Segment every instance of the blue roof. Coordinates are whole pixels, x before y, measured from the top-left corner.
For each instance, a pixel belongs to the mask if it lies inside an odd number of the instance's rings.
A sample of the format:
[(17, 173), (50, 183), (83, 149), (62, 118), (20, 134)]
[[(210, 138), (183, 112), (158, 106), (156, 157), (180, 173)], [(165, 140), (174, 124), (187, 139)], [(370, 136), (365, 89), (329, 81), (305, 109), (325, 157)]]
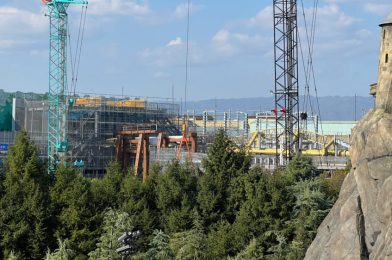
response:
[(392, 13), (390, 13), (387, 17), (380, 25), (381, 26), (392, 24)]

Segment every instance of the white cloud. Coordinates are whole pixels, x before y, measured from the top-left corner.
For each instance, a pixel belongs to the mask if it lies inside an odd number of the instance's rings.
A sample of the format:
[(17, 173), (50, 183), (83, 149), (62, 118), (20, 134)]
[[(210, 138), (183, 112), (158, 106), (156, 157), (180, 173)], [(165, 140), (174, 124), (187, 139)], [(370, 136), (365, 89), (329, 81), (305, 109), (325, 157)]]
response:
[[(267, 6), (262, 9), (254, 16), (247, 19), (239, 20), (225, 26), (218, 30), (212, 35), (211, 40), (200, 44), (193, 43), (190, 48), (191, 64), (195, 65), (225, 62), (240, 57), (247, 56), (251, 56), (269, 59), (272, 54), (273, 48), (273, 13), (272, 6)], [(374, 38), (371, 31), (364, 29), (363, 25), (364, 21), (348, 14), (340, 8), (338, 4), (334, 3), (328, 3), (318, 7), (318, 11), (314, 52), (317, 57), (336, 57), (333, 55), (357, 55), (361, 53), (369, 52), (369, 39)], [(185, 48), (182, 39), (178, 37), (162, 47), (148, 48), (143, 51), (140, 56), (144, 62), (160, 67), (171, 66), (179, 66), (184, 64), (185, 54)], [(303, 50), (305, 55), (307, 53), (305, 28), (303, 21), (302, 10), (300, 7), (298, 16), (299, 22), (299, 28)], [(313, 7), (306, 7), (305, 12), (308, 19), (308, 27), (310, 27), (310, 23), (309, 18), (312, 18)]]
[[(186, 3), (182, 3), (177, 6), (174, 12), (174, 17), (178, 18), (182, 18), (187, 17), (188, 13), (188, 4)], [(202, 5), (197, 5), (190, 3), (189, 8), (190, 15), (197, 12), (203, 9), (205, 7)]]
[[(187, 16), (188, 9), (187, 4), (180, 4), (173, 10), (169, 12), (155, 11), (150, 8), (148, 1), (138, 0), (89, 0), (88, 13), (93, 16), (106, 17), (111, 17), (113, 20), (113, 15), (129, 16), (133, 18), (140, 23), (145, 25), (152, 26), (160, 26), (177, 20), (182, 19)], [(205, 8), (201, 5), (190, 4), (190, 13), (192, 14), (199, 11)], [(76, 11), (77, 7), (74, 7)]]
[(251, 53), (252, 54), (261, 53), (262, 51), (267, 45), (271, 47), (272, 45), (272, 40), (265, 37), (265, 38), (258, 34), (251, 35), (246, 33), (234, 33), (224, 29), (219, 31), (213, 36), (212, 40), (212, 44), (215, 50), (219, 55), (227, 57), (234, 56), (234, 55)]
[(14, 40), (0, 40), (0, 48), (7, 48), (12, 47), (18, 44), (18, 42)]
[(230, 40), (231, 36), (228, 30), (220, 30), (213, 36), (212, 41), (213, 45), (214, 45), (216, 50), (222, 54), (227, 55), (233, 55), (235, 52), (236, 51), (234, 47), (231, 43)]
[(0, 32), (3, 33), (21, 34), (42, 32), (46, 30), (48, 26), (48, 19), (41, 13), (34, 13), (30, 11), (8, 6), (0, 6)]
[(142, 3), (137, 2), (139, 1), (133, 0), (89, 0), (88, 13), (95, 15), (108, 15), (112, 14), (121, 15), (140, 16), (144, 16), (150, 14), (151, 12), (150, 8), (148, 4)]
[(369, 12), (378, 14), (379, 15), (385, 15), (391, 12), (392, 10), (392, 3), (367, 3), (364, 5), (364, 9)]
[(180, 38), (182, 37), (178, 37), (175, 39), (170, 41), (166, 46), (168, 47), (182, 45), (183, 43), (182, 39)]
[[(152, 65), (159, 67), (178, 66), (184, 66), (185, 62), (186, 54), (186, 49), (184, 44), (181, 45), (167, 46), (152, 48), (146, 48), (139, 53), (139, 55), (143, 62)], [(194, 43), (190, 43), (189, 48), (189, 63), (192, 65), (196, 65), (205, 64), (210, 57), (208, 57), (205, 48)]]
[(0, 53), (11, 53), (15, 50), (26, 50), (26, 47), (37, 46), (40, 42), (39, 36), (46, 32), (49, 26), (48, 23), (48, 18), (44, 16), (43, 12), (35, 12), (10, 6), (0, 6)]
[(178, 65), (184, 59), (181, 59), (181, 51), (177, 48), (161, 47), (157, 47), (159, 48), (147, 48), (143, 50), (140, 54), (140, 56), (144, 62), (154, 65), (158, 67), (165, 67), (171, 65)]
[[(200, 45), (194, 43), (190, 43), (189, 56), (190, 65), (210, 64), (225, 61), (229, 58), (240, 55), (252, 55), (256, 54), (261, 56), (264, 52), (267, 53), (267, 48), (272, 47), (272, 39), (263, 37), (259, 34), (233, 33), (228, 30), (222, 29), (213, 36), (210, 41)], [(150, 48), (144, 49), (140, 54), (141, 59), (146, 63), (159, 67), (176, 66), (180, 66), (184, 65), (186, 52), (185, 46), (179, 37), (162, 47)]]
[[(316, 24), (314, 54), (317, 58), (338, 59), (342, 57), (347, 57), (355, 55), (367, 54), (372, 50), (377, 39), (372, 32), (365, 28), (365, 22), (362, 17), (355, 17), (348, 14), (342, 10), (338, 4), (334, 3), (329, 3), (318, 7), (318, 14)], [(300, 25), (299, 29), (302, 46), (305, 56), (307, 55), (308, 51), (307, 40), (307, 36), (302, 15), (299, 17)], [(310, 27), (313, 8), (305, 8), (305, 13), (307, 18), (308, 34), (310, 34)], [(302, 14), (302, 8), (298, 11)]]
[(248, 26), (259, 27), (272, 27), (273, 25), (273, 8), (270, 4), (270, 6), (267, 6), (261, 10), (255, 15), (257, 16), (252, 17), (246, 21), (246, 23)]

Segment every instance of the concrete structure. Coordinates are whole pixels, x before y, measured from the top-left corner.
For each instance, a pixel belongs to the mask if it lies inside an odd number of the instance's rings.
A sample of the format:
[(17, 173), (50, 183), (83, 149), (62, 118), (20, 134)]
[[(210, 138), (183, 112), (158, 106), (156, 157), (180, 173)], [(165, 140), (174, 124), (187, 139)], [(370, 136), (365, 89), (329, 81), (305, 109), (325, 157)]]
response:
[(381, 43), (379, 60), (378, 77), (377, 91), (376, 100), (376, 109), (384, 109), (387, 113), (392, 113), (392, 13), (380, 24), (381, 30)]

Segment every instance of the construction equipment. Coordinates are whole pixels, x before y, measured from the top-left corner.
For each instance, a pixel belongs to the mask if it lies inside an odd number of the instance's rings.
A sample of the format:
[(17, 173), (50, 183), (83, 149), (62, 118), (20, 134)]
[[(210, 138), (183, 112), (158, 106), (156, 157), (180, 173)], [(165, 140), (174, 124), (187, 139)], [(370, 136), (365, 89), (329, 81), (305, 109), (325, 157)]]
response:
[[(320, 139), (329, 139), (329, 141), (325, 143), (319, 143), (317, 140), (308, 138), (306, 141), (312, 145), (306, 148), (302, 147), (301, 153), (306, 156), (324, 156), (347, 157), (350, 155), (348, 150), (350, 145), (344, 141), (337, 138), (337, 136), (324, 136)], [(271, 148), (267, 147), (266, 142), (267, 139), (271, 139), (271, 134), (268, 134), (264, 131), (255, 131), (252, 135), (248, 142), (247, 146), (249, 154), (258, 155), (272, 155), (279, 156), (283, 153), (287, 157), (289, 156), (288, 151), (281, 151), (277, 152), (275, 148)], [(317, 136), (317, 134), (308, 132), (303, 132), (299, 133), (296, 133), (296, 136)], [(319, 148), (310, 148), (315, 145)]]
[(73, 103), (71, 99), (68, 99), (67, 90), (67, 52), (68, 20), (67, 9), (71, 4), (78, 5), (88, 5), (87, 1), (75, 0), (41, 0), (48, 8), (50, 21), (50, 35), (49, 39), (50, 43), (49, 56), (49, 80), (48, 103), (48, 146), (47, 150), (48, 160), (48, 171), (51, 172), (54, 170), (56, 164), (62, 159), (66, 152), (68, 147), (67, 134), (67, 114), (69, 103)]
[(187, 135), (187, 127), (186, 123), (183, 123), (182, 128), (182, 137), (180, 141), (180, 144), (177, 151), (176, 158), (178, 160), (179, 160), (183, 144), (185, 144), (186, 148), (188, 152), (188, 156), (191, 163), (192, 163), (192, 153), (190, 149), (188, 140)]
[(125, 171), (132, 162), (134, 166), (134, 173), (137, 177), (141, 168), (142, 170), (143, 181), (147, 180), (149, 170), (150, 150), (150, 144), (149, 139), (151, 135), (156, 135), (160, 133), (155, 130), (149, 130), (125, 130), (117, 132), (116, 147), (116, 156), (117, 160)]

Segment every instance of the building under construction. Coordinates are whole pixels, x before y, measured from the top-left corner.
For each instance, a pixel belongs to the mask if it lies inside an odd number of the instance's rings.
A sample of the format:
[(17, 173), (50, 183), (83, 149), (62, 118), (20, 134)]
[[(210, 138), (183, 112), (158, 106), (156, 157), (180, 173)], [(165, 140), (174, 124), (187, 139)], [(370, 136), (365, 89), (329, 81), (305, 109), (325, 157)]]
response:
[[(147, 100), (139, 99), (108, 98), (106, 97), (98, 96), (96, 97), (79, 97), (74, 99), (70, 104), (67, 117), (67, 137), (68, 144), (67, 151), (64, 157), (66, 161), (83, 170), (84, 174), (90, 176), (95, 176), (104, 173), (106, 167), (110, 161), (116, 158), (116, 143), (117, 133), (124, 130), (143, 131), (150, 130), (151, 133), (164, 133), (168, 135), (176, 136), (181, 135), (178, 125), (178, 121), (179, 105), (168, 102), (151, 102)], [(13, 98), (12, 114), (12, 133), (25, 128), (31, 138), (39, 148), (39, 153), (44, 159), (47, 155), (48, 139), (48, 108), (47, 101), (43, 99), (28, 100), (21, 98)]]
[[(148, 174), (149, 164), (156, 162), (162, 165), (176, 158), (182, 133), (180, 125), (182, 121), (179, 116), (179, 105), (174, 102), (124, 98), (110, 98), (101, 96), (87, 97), (75, 97), (68, 108), (67, 121), (67, 151), (62, 158), (69, 164), (79, 169), (87, 176), (101, 176), (110, 161), (117, 160), (126, 169), (133, 169), (138, 173)], [(188, 137), (192, 154), (193, 163), (199, 164), (213, 139), (217, 130), (221, 128), (238, 144), (245, 145), (253, 156), (255, 164), (260, 164), (272, 170), (280, 162), (276, 160), (275, 125), (275, 114), (271, 112), (262, 112), (218, 111), (206, 110), (202, 112), (191, 111), (187, 113)], [(39, 154), (43, 159), (47, 158), (48, 137), (47, 102), (44, 95), (10, 98), (2, 106), (10, 108), (1, 110), (0, 115), (5, 121), (9, 121), (10, 125), (0, 131), (0, 153), (5, 151), (1, 151), (1, 147), (14, 143), (15, 133), (20, 130), (25, 129), (39, 149)], [(343, 167), (347, 159), (350, 130), (356, 123), (332, 122), (323, 125), (323, 131), (319, 131), (319, 120), (317, 116), (310, 116), (305, 120), (301, 120), (301, 150), (303, 154), (313, 156), (320, 167), (328, 166), (332, 160)], [(184, 149), (179, 159), (183, 161), (189, 158), (188, 153)]]

